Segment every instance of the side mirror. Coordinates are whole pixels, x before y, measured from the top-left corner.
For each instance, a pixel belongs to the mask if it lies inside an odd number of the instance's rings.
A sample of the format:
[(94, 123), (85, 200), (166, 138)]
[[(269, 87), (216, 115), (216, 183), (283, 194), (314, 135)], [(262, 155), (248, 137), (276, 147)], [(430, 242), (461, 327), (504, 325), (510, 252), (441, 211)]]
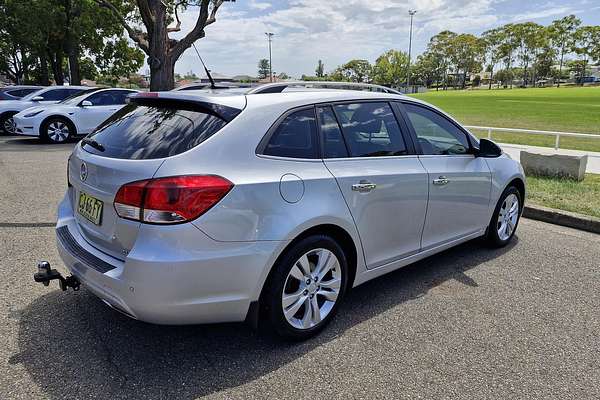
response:
[(85, 100), (83, 101), (82, 101), (80, 105), (83, 107), (87, 107), (92, 106), (94, 105), (90, 102), (91, 101)]
[(476, 155), (479, 157), (494, 158), (501, 156), (503, 150), (499, 146), (490, 140), (483, 138), (479, 141), (480, 148)]
[(45, 99), (41, 96), (36, 96), (31, 99), (31, 100), (35, 102), (43, 101)]

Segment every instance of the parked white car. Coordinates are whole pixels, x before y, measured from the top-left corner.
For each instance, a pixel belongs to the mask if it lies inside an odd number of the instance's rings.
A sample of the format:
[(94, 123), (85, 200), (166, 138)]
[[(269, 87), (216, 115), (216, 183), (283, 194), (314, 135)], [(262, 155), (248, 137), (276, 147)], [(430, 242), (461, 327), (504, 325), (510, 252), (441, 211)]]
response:
[(58, 104), (47, 106), (40, 106), (28, 108), (13, 117), (16, 128), (15, 133), (30, 136), (38, 136), (44, 141), (52, 143), (62, 143), (76, 136), (81, 136), (89, 134), (100, 124), (124, 106), (128, 96), (138, 92), (134, 90), (109, 88), (107, 89), (97, 89), (68, 99)]
[(90, 87), (80, 86), (54, 86), (41, 89), (30, 94), (18, 100), (1, 101), (0, 106), (0, 133), (11, 134), (15, 134), (15, 125), (13, 117), (17, 113), (33, 106), (45, 106), (58, 103), (74, 95), (80, 94), (84, 91), (92, 89)]

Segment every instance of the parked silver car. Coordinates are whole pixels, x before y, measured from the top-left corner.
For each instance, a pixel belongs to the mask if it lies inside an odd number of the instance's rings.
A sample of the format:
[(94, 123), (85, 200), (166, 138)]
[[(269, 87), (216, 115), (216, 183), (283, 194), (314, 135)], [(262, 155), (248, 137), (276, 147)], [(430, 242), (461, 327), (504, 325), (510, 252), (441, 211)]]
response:
[[(189, 324), (247, 320), (264, 322), (282, 336), (303, 340), (317, 332), (331, 320), (349, 288), (461, 243), (484, 235), (492, 245), (505, 246), (515, 233), (525, 199), (525, 178), (521, 167), (490, 141), (475, 138), (450, 117), (426, 103), (395, 94), (341, 90), (295, 90), (266, 94), (254, 89), (248, 93), (243, 91), (205, 92), (182, 91), (139, 94), (75, 147), (68, 163), (69, 188), (59, 208), (56, 230), (60, 255), (73, 276), (61, 279), (62, 287), (82, 284), (112, 307), (136, 319), (161, 324)], [(35, 280), (49, 282), (49, 266), (45, 266)]]

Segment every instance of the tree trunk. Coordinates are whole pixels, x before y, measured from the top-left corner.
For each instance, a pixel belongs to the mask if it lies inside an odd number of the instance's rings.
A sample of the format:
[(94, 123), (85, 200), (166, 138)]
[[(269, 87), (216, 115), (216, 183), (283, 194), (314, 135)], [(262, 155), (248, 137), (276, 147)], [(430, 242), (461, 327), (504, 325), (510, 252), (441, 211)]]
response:
[(557, 87), (558, 89), (560, 86), (560, 82), (562, 78), (562, 70), (564, 59), (564, 44), (561, 48), (561, 54), (559, 68), (559, 73)]
[(492, 68), (490, 70), (489, 88), (490, 91), (492, 88), (492, 84), (494, 76), (494, 74), (493, 65)]
[(72, 49), (69, 51), (68, 58), (69, 62), (70, 80), (70, 85), (81, 85), (81, 79), (80, 70), (79, 57), (78, 52)]
[(175, 62), (170, 53), (170, 45), (167, 28), (167, 19), (166, 8), (160, 4), (153, 7), (154, 13), (154, 17), (156, 21), (162, 21), (153, 25), (153, 29), (149, 32), (150, 54), (148, 61), (151, 73), (150, 91), (168, 91), (174, 89), (174, 66)]
[(44, 86), (48, 86), (50, 85), (49, 76), (48, 63), (47, 56), (44, 54), (39, 56), (40, 70), (39, 83)]
[(52, 57), (51, 63), (54, 80), (56, 85), (64, 85), (64, 75), (62, 67), (64, 56), (61, 51), (57, 51)]

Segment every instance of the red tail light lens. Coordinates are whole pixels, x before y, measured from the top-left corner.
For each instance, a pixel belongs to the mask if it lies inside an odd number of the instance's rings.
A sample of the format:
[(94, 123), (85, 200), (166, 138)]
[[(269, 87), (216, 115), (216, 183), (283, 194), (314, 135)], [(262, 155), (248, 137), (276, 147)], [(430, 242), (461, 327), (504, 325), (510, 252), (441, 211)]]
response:
[(197, 218), (221, 200), (232, 188), (233, 184), (225, 178), (211, 175), (194, 175), (159, 178), (128, 183), (120, 188), (114, 200), (114, 206), (117, 213), (120, 217), (151, 223), (164, 224), (169, 224), (189, 221)]

